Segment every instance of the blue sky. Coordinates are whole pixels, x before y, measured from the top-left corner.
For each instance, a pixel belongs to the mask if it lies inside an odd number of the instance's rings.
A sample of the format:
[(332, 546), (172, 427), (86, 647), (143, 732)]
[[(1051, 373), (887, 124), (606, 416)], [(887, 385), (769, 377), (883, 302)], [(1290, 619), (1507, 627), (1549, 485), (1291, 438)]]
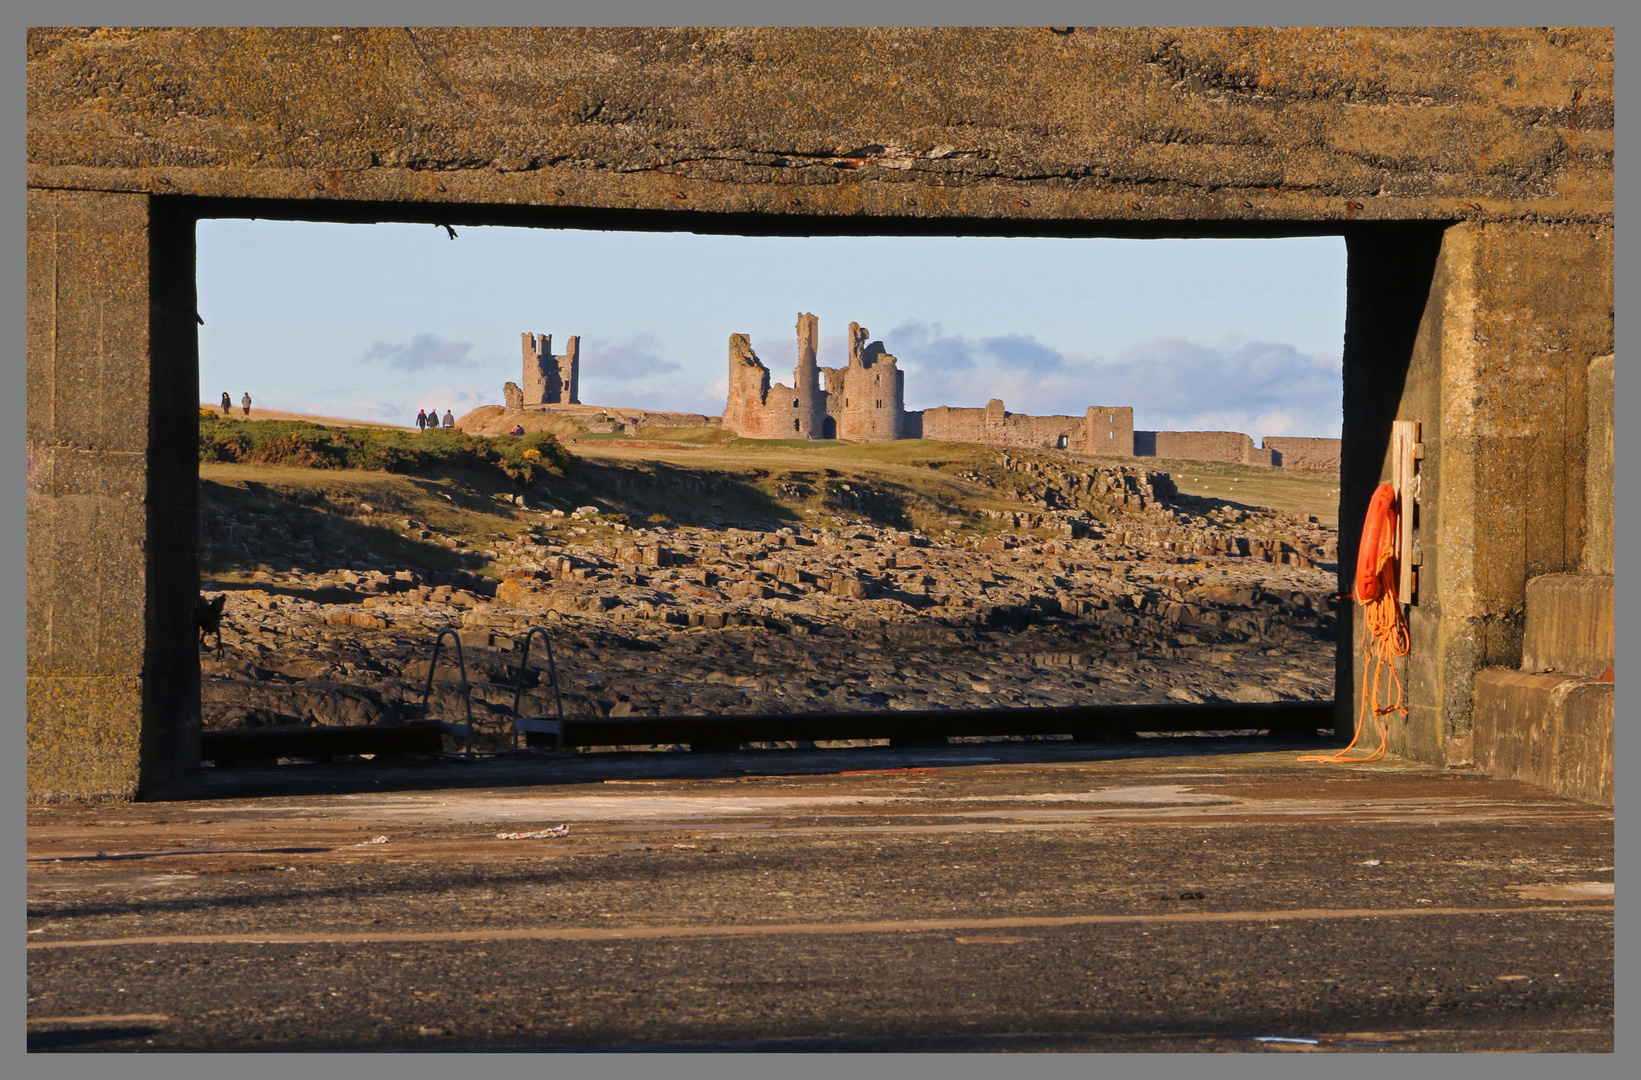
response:
[(1140, 429), (1226, 429), (1264, 435), (1339, 435), (1346, 254), (1338, 237), (1273, 240), (1163, 240), (861, 237), (780, 238), (460, 227), (457, 239), (430, 225), (361, 225), (225, 220), (198, 225), (202, 402), (247, 391), (266, 408), (407, 423), (419, 408), (466, 409), (501, 401), (503, 382), (520, 380), (520, 332), (582, 337), (582, 401), (592, 404), (715, 413), (723, 409), (728, 336), (743, 331), (778, 379), (790, 381), (798, 311), (819, 316), (822, 365), (842, 365), (848, 321), (866, 325), (906, 369), (906, 407), (979, 406), (999, 396), (1014, 413), (1080, 413), (1088, 405), (1132, 405)]

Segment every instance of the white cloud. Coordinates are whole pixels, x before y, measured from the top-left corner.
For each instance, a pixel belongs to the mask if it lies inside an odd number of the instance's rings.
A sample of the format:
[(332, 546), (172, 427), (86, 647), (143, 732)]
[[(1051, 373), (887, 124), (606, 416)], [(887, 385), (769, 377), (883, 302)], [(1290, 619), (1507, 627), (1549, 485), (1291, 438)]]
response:
[(412, 418), (402, 406), (378, 400), (363, 399), (354, 401), (343, 407), (338, 415), (344, 418), (366, 420), (403, 426), (410, 426)]
[(628, 340), (605, 345), (595, 341), (583, 352), (580, 371), (581, 384), (586, 385), (631, 382), (677, 371), (682, 365), (662, 357), (659, 352), (660, 342), (653, 334), (644, 333)]
[(412, 338), (409, 343), (376, 342), (360, 356), (360, 360), (367, 363), (385, 360), (390, 370), (405, 371), (418, 371), (442, 368), (461, 369), (472, 368), (477, 365), (468, 357), (472, 347), (468, 342), (446, 341), (430, 333), (421, 333)]
[(727, 377), (722, 377), (706, 387), (696, 383), (662, 383), (590, 388), (584, 383), (580, 396), (584, 403), (611, 407), (718, 415), (722, 413), (727, 395)]
[(663, 357), (661, 341), (654, 334), (644, 333), (627, 340), (608, 344), (594, 340), (583, 352), (580, 373), (579, 398), (584, 403), (615, 408), (630, 408), (657, 411), (694, 412), (715, 415), (722, 412), (727, 381), (724, 377), (707, 387), (691, 379), (683, 364)]
[(442, 417), (444, 411), (451, 411), (458, 419), (467, 412), (482, 405), (502, 403), (472, 387), (456, 388), (445, 387), (432, 390), (418, 396), (415, 404), (417, 409), (426, 409), (431, 413), (437, 410)]
[(1111, 359), (1066, 354), (1022, 333), (977, 339), (945, 334), (939, 324), (908, 322), (885, 336), (885, 345), (907, 371), (907, 407), (981, 406), (994, 397), (1002, 398), (1011, 412), (1078, 415), (1089, 405), (1133, 406), (1136, 427), (1142, 430), (1236, 430), (1255, 437), (1284, 434), (1338, 437), (1342, 411), (1342, 367), (1338, 356), (1304, 354), (1284, 343), (1234, 340), (1216, 348), (1179, 337), (1153, 338)]

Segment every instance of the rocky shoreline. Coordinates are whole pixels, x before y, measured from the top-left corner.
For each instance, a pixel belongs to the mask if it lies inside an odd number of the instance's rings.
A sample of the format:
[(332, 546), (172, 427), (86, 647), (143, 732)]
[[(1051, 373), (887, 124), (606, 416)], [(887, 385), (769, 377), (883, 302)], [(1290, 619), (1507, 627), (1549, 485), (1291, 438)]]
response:
[[(1226, 506), (1185, 513), (1162, 475), (1113, 465), (1091, 473), (1039, 476), (1037, 505), (987, 515), (1008, 531), (934, 536), (819, 515), (807, 526), (714, 522), (698, 526), (634, 527), (591, 506), (549, 513), (518, 535), (470, 547), (501, 579), (460, 571), (438, 573), (386, 567), (262, 572), (225, 587), (221, 656), (203, 654), (203, 717), (206, 728), (389, 723), (417, 717), (436, 631), (459, 628), (481, 745), (505, 743), (524, 632), (539, 624), (552, 634), (567, 715), (668, 715), (1177, 702), (1323, 700), (1333, 695), (1336, 574), (1332, 530), (1291, 514)], [(449, 720), (462, 715), (457, 671), (448, 651), (435, 676), (428, 714)], [(523, 712), (552, 714), (553, 696), (534, 669), (526, 677)], [(403, 519), (405, 533), (426, 537), (422, 522)], [(538, 638), (529, 667), (543, 663)]]

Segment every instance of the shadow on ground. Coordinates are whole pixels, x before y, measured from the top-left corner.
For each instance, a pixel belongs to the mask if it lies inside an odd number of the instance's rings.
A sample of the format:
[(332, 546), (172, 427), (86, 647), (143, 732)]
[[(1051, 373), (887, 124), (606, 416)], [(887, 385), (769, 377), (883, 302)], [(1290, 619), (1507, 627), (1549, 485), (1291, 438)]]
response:
[(337, 763), (295, 763), (263, 768), (204, 768), (166, 797), (181, 800), (243, 799), (319, 794), (349, 794), (601, 783), (608, 779), (634, 777), (682, 780), (730, 776), (826, 775), (853, 771), (953, 767), (990, 763), (1034, 764), (1336, 749), (1345, 743), (1336, 737), (1171, 735), (1125, 742), (1100, 742), (1057, 739), (966, 743), (914, 748), (879, 746), (827, 749), (766, 749), (716, 752), (614, 751), (592, 753), (507, 755), (466, 760), (449, 757)]

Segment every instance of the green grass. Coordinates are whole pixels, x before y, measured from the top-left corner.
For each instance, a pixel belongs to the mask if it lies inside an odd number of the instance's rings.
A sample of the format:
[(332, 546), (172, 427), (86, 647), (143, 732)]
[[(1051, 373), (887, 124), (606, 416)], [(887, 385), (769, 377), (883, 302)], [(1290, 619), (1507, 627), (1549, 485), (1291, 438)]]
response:
[(834, 448), (840, 445), (836, 440), (780, 439), (766, 439), (736, 438), (727, 448), (740, 452), (755, 452), (775, 448), (782, 448), (815, 451)]
[[(525, 438), (403, 433), (267, 421), (264, 438), (248, 440), (249, 457), (285, 457), (284, 462), (201, 461), (202, 507), (264, 513), (272, 521), (301, 519), (300, 533), (340, 558), (366, 550), (396, 564), (446, 570), (479, 565), (438, 543), (444, 537), (463, 537), (471, 550), (543, 522), (543, 509), (596, 503), (608, 513), (589, 523), (552, 519), (554, 531), (577, 527), (604, 534), (610, 522), (700, 524), (711, 518), (784, 524), (861, 521), (940, 534), (951, 528), (969, 537), (1013, 529), (980, 513), (985, 509), (1033, 509), (1014, 499), (1014, 491), (1030, 491), (1036, 476), (1003, 470), (999, 451), (981, 445), (914, 440), (874, 443), (797, 440), (742, 440), (631, 447), (621, 435), (580, 444), (574, 456), (553, 441), (558, 470), (536, 469), (525, 493), (528, 509), (502, 498), (520, 492), (520, 482), (504, 466), (498, 444), (524, 445)], [(1117, 464), (1170, 474), (1184, 497), (1182, 506), (1203, 511), (1217, 504), (1284, 509), (1336, 523), (1338, 479), (1330, 474), (1202, 462), (1071, 457), (1049, 451), (1012, 453), (1077, 470)], [(346, 467), (350, 457), (405, 443), (430, 451), (417, 462), (422, 472)], [(206, 572), (220, 578), (248, 560), (223, 541)], [(405, 535), (402, 519), (417, 519), (435, 533), (428, 541)], [(280, 442), (291, 433), (307, 436), (308, 442)], [(254, 426), (236, 422), (234, 435)]]
[(640, 425), (635, 435), (638, 439), (711, 444), (720, 444), (736, 439), (735, 433), (716, 425), (692, 427), (669, 427), (657, 425)]
[(332, 427), (301, 421), (225, 421), (211, 411), (201, 410), (199, 421), (199, 462), (289, 466), (317, 470), (359, 470), (406, 474), (447, 473), (456, 470), (492, 471), (522, 485), (550, 477), (563, 477), (576, 461), (551, 433), (535, 433), (522, 436), (476, 436), (453, 430), (423, 432), (367, 427)]
[(994, 451), (979, 445), (913, 440), (861, 444), (824, 440), (738, 440), (718, 446), (683, 449), (627, 448), (611, 441), (582, 450), (584, 480), (639, 521), (659, 512), (674, 521), (691, 522), (714, 516), (727, 520), (829, 523), (833, 517), (933, 532), (953, 528), (982, 533), (1000, 530), (1002, 525), (976, 512), (981, 508), (1017, 508), (1004, 494), (953, 474), (963, 470), (1003, 476)]
[(1339, 479), (1337, 473), (1278, 468), (1263, 468), (1223, 462), (1205, 462), (1142, 458), (1134, 459), (1148, 469), (1169, 473), (1181, 494), (1207, 500), (1214, 504), (1226, 503), (1243, 507), (1266, 507), (1316, 517), (1324, 524), (1338, 527)]

